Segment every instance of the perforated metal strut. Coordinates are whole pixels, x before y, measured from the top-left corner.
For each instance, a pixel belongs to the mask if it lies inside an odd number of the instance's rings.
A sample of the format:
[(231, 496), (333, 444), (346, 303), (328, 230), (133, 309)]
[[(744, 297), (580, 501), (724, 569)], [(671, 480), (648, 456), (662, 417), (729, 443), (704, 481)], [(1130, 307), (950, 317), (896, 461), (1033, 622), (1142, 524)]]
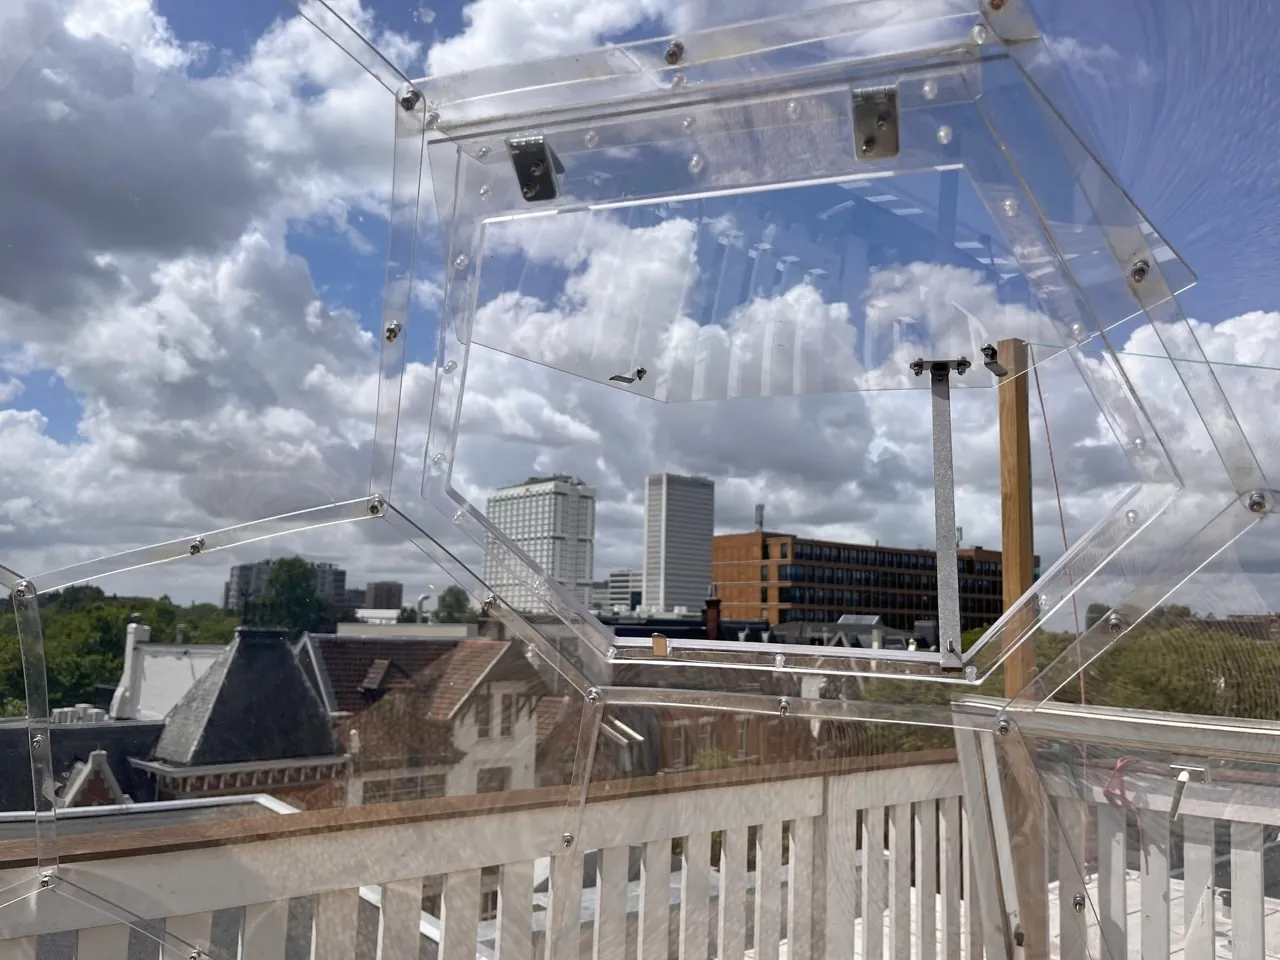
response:
[(944, 670), (963, 670), (959, 593), (958, 548), (956, 528), (953, 457), (950, 406), (950, 377), (952, 370), (962, 377), (972, 365), (966, 357), (947, 360), (926, 360), (919, 358), (912, 362), (911, 369), (916, 376), (923, 376), (927, 369), (931, 380), (935, 530), (937, 564), (938, 630), (941, 665)]

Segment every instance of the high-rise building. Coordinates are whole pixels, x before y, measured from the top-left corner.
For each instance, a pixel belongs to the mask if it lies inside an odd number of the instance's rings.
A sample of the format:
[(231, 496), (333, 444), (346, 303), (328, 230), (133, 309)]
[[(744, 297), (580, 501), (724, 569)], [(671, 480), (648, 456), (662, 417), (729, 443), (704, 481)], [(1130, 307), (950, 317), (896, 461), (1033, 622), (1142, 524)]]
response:
[(381, 610), (398, 609), (403, 605), (403, 584), (395, 581), (376, 581), (368, 583), (364, 592), (363, 604), (364, 608)]
[[(258, 600), (265, 592), (271, 572), (279, 560), (268, 558), (253, 563), (231, 566), (228, 581), (224, 584), (223, 607), (226, 611), (240, 612), (246, 604)], [(347, 571), (332, 563), (321, 562), (313, 564), (316, 575), (316, 595), (340, 608), (346, 606), (348, 598), (346, 586)]]
[(247, 604), (258, 600), (265, 591), (270, 575), (276, 561), (269, 558), (252, 563), (235, 565), (230, 568), (228, 581), (224, 584), (223, 609), (230, 612), (240, 613)]
[(631, 611), (643, 606), (643, 572), (638, 570), (612, 571), (608, 577), (607, 607), (611, 610)]
[[(523, 483), (502, 488), (488, 500), (486, 511), (487, 518), (513, 541), (549, 576), (570, 589), (582, 604), (590, 604), (594, 563), (595, 490), (579, 479), (557, 475), (543, 478), (530, 478)], [(544, 607), (529, 587), (521, 583), (500, 557), (495, 544), (489, 544), (484, 565), (484, 579), (491, 588), (517, 609), (538, 610)]]
[[(713, 548), (713, 574), (724, 617), (734, 619), (758, 618), (774, 624), (797, 621), (835, 622), (842, 614), (876, 614), (891, 628), (908, 631), (918, 620), (937, 619), (937, 556), (934, 550), (845, 543), (802, 538), (795, 535), (758, 530), (748, 533), (715, 536)], [(1003, 613), (1002, 553), (976, 546), (957, 551), (961, 628), (966, 630), (991, 624)], [(1039, 557), (1035, 558), (1034, 573), (1039, 577)]]
[(328, 600), (335, 605), (340, 607), (345, 605), (347, 592), (346, 583), (347, 571), (332, 563), (320, 562), (314, 564), (316, 575), (316, 591), (318, 597)]
[(646, 609), (657, 611), (672, 611), (677, 608), (700, 609), (711, 583), (712, 540), (714, 532), (714, 482), (705, 478), (663, 474), (646, 476), (643, 569), (643, 604)]

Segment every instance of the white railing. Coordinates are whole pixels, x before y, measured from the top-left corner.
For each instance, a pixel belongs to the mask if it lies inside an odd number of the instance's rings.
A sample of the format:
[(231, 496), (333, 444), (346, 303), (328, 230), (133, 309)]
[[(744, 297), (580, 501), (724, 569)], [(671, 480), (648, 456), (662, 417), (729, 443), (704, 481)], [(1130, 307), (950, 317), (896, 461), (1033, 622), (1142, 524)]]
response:
[[(954, 960), (981, 957), (978, 926), (967, 921), (976, 904), (961, 899), (961, 777), (956, 762), (933, 752), (925, 763), (876, 769), (874, 760), (848, 772), (810, 773), (818, 764), (794, 765), (787, 772), (729, 770), (600, 784), (578, 818), (559, 790), (505, 795), (485, 812), (475, 812), (476, 798), (453, 798), (69, 840), (53, 886), (0, 911), (0, 959), (45, 957), (51, 935), (75, 936), (79, 960), (127, 960), (130, 917), (141, 930), (171, 943), (163, 957), (189, 957), (194, 947), (209, 955), (261, 960), (417, 960), (425, 939), (440, 960), (527, 960), (544, 954), (548, 917), (579, 915), (579, 955), (607, 960), (625, 957), (630, 943), (638, 960), (723, 958), (912, 957)], [(30, 880), (31, 868), (11, 867), (0, 874), (0, 890)], [(423, 912), (424, 881), (440, 894), (440, 918)], [(482, 891), (496, 888), (497, 918), (481, 921)], [(594, 883), (582, 881), (585, 856), (596, 862)], [(535, 880), (550, 873), (550, 890), (535, 891)], [(577, 827), (568, 851), (561, 834)], [(555, 956), (573, 955), (569, 942)], [(628, 869), (639, 858), (638, 877)]]

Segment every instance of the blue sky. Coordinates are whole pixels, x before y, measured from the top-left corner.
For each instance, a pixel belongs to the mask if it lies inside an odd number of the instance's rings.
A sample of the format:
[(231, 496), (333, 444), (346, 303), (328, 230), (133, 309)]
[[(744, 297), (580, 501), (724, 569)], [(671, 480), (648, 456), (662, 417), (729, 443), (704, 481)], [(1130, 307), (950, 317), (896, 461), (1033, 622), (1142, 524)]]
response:
[[(16, 433), (2, 435), (26, 465), (3, 478), (15, 492), (0, 520), (27, 532), (21, 505), (37, 502), (81, 553), (102, 553), (119, 539), (106, 520), (135, 510), (134, 489), (163, 488), (154, 540), (200, 525), (361, 490), (373, 343), (359, 334), (378, 334), (386, 252), (391, 108), (384, 92), (289, 23), (289, 4), (155, 0), (114, 0), (83, 7), (99, 19), (57, 38), (0, 99), (0, 108), (30, 111), (24, 152), (6, 168), (21, 202), (8, 230), (20, 255), (0, 277), (0, 392)], [(1097, 134), (1097, 147), (1127, 189), (1200, 277), (1183, 301), (1189, 315), (1212, 325), (1258, 310), (1261, 318), (1222, 328), (1211, 349), (1220, 360), (1279, 367), (1271, 346), (1280, 341), (1280, 176), (1277, 84), (1272, 37), (1257, 24), (1275, 21), (1276, 3), (1252, 0), (1207, 11), (1195, 3), (1032, 3)], [(555, 0), (541, 6), (542, 32), (519, 20), (535, 8), (510, 0), (478, 0), (472, 5), (374, 2), (372, 29), (400, 46), (409, 72), (421, 72), (429, 57), (475, 62), (663, 35), (690, 7), (681, 0)], [(599, 402), (494, 362), (492, 379), (469, 381), (482, 408), (474, 454), (502, 466), (467, 478), (469, 496), (513, 470), (540, 469), (584, 437), (610, 436), (609, 415), (633, 424), (641, 411), (605, 413), (617, 392)], [(895, 497), (924, 495), (927, 447), (899, 450), (868, 400), (863, 425), (886, 458), (843, 494), (822, 488), (822, 464), (777, 493), (777, 516), (835, 535), (889, 537), (894, 531)], [(655, 464), (591, 451), (591, 443), (562, 456), (597, 474), (609, 498), (598, 551), (600, 569), (625, 563), (635, 532), (634, 476)], [(215, 456), (239, 435), (284, 437), (271, 455), (307, 464), (316, 451), (286, 435), (296, 429), (322, 433), (334, 446), (305, 484), (275, 482), (266, 461), (231, 468)], [(744, 522), (767, 480), (736, 467), (722, 487), (725, 524)], [(539, 294), (549, 307), (567, 277), (584, 276), (601, 245), (574, 265), (544, 269)], [(1082, 469), (1069, 511), (1080, 530), (1090, 522), (1090, 480), (1103, 483), (1103, 467)], [(414, 370), (403, 402), (419, 421), (426, 413), (426, 373)], [(420, 309), (410, 359), (428, 361), (430, 310)], [(836, 503), (852, 489), (862, 507), (856, 524), (835, 525)], [(79, 100), (60, 96), (54, 64), (90, 92)], [(698, 459), (673, 441), (661, 454), (674, 469)], [(97, 125), (69, 123), (64, 112), (91, 101)], [(209, 405), (200, 393), (235, 396), (235, 413)], [(507, 290), (532, 282), (517, 254)], [(238, 503), (243, 479), (273, 495)], [(795, 203), (789, 214), (818, 225), (818, 209)], [(1280, 384), (1240, 380), (1243, 398)], [(695, 245), (699, 261), (716, 246), (705, 230)], [(587, 162), (570, 159), (570, 176), (601, 171)], [(666, 154), (661, 160), (679, 175), (687, 159)], [(185, 60), (184, 45), (205, 44), (204, 56)], [(996, 535), (980, 521), (965, 526), (989, 541)], [(439, 266), (439, 250), (426, 249), (418, 262)], [(159, 156), (185, 177), (143, 162)], [(902, 215), (904, 198), (875, 202)], [(1094, 449), (1079, 427), (1079, 457)], [(995, 227), (974, 211), (977, 232)], [(704, 204), (707, 218), (732, 206)], [(593, 23), (610, 24), (605, 37), (593, 36)], [(640, 251), (663, 255), (656, 241)]]

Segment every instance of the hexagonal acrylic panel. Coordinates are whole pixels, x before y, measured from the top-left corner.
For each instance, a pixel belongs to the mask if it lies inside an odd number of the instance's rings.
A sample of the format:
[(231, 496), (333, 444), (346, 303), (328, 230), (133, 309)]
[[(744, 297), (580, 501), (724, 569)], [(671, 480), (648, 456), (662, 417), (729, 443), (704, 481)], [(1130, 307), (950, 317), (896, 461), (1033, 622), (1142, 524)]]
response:
[[(1009, 337), (1040, 344), (1033, 357), (1069, 353), (1096, 408), (1127, 453), (1136, 482), (1132, 490), (962, 657), (968, 674), (937, 654), (877, 659), (853, 652), (838, 666), (803, 650), (784, 651), (784, 670), (807, 666), (855, 675), (884, 670), (954, 683), (981, 683), (1022, 639), (1062, 608), (1090, 578), (1119, 565), (1135, 592), (1124, 600), (1130, 622), (1269, 509), (1266, 479), (1175, 301), (1191, 274), (1076, 137), (1016, 49), (1029, 40), (1021, 16), (960, 16), (958, 5), (880, 22), (876, 3), (859, 3), (684, 37), (671, 64), (669, 43), (638, 43), (589, 58), (495, 68), (420, 82), (398, 122), (400, 167), (411, 174), (425, 151), (444, 250), (443, 300), (431, 338), (437, 367), (421, 487), (426, 506), (404, 504), (453, 525), (527, 608), (532, 595), (574, 634), (552, 644), (591, 684), (609, 675), (610, 657), (645, 656), (613, 641), (575, 598), (469, 504), (462, 462), (468, 411), (485, 347), (531, 363), (530, 384), (565, 373), (657, 402), (784, 400), (792, 396), (930, 387), (915, 361), (970, 361), (948, 380), (955, 387), (992, 387), (999, 379), (981, 361), (983, 349)], [(1149, 396), (1123, 372), (1110, 345), (1141, 322), (1156, 331), (1173, 393)], [(1159, 420), (1174, 407), (1201, 421), (1221, 469), (1210, 478), (1186, 472), (1195, 444)], [(715, 659), (684, 650), (665, 662), (673, 667), (727, 657), (741, 665), (772, 665), (776, 652), (718, 651)], [(1085, 635), (1076, 641), (1097, 653), (1117, 637)], [(890, 64), (865, 55), (880, 43), (895, 51)], [(942, 622), (943, 644), (959, 642), (957, 624)], [(626, 433), (594, 442), (630, 444)]]

